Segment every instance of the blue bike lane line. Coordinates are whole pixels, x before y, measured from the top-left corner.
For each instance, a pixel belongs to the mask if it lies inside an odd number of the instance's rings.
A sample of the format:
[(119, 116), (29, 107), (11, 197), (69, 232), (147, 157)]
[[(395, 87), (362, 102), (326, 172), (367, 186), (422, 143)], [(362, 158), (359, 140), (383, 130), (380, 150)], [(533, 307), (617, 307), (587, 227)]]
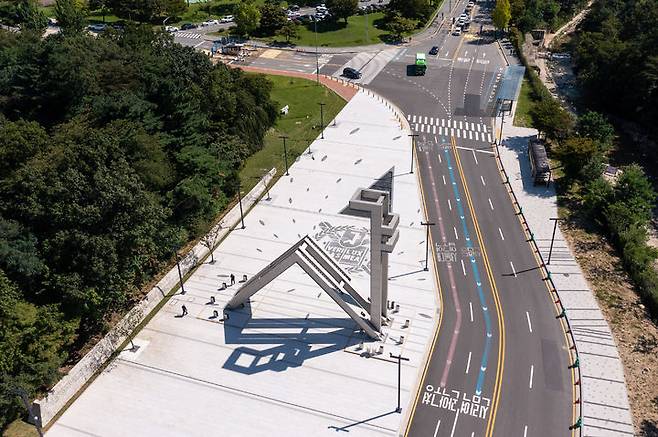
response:
[(474, 247), (472, 243), (468, 229), (460, 195), (458, 190), (452, 162), (450, 155), (450, 151), (446, 148), (444, 151), (446, 162), (448, 166), (450, 180), (455, 197), (460, 220), (465, 238), (467, 248), (471, 254), (470, 259), (474, 278), (485, 322), (485, 333), (486, 337), (476, 385), (475, 394), (479, 396), (481, 395), (490, 352), (493, 334), (491, 320), (485, 295), (483, 290), (477, 262), (473, 254)]

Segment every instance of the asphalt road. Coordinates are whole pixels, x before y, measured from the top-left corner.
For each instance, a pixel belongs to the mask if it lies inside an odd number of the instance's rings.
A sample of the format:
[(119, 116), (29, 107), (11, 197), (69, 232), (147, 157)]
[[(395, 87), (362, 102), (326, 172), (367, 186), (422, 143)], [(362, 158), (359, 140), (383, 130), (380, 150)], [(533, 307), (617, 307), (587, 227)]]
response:
[[(403, 49), (368, 85), (398, 105), (407, 116), (412, 129), (417, 135), (417, 159), (429, 221), (436, 223), (431, 229), (434, 258), (440, 281), (441, 314), (439, 327), (405, 436), (563, 436), (572, 434), (574, 392), (566, 339), (536, 261), (501, 177), (491, 145), (495, 132), (492, 128), (493, 97), (505, 64), (492, 37), (472, 34), (454, 36), (444, 31), (432, 38)], [(428, 74), (418, 77), (407, 75), (407, 66), (413, 64), (416, 52), (427, 52), (434, 45), (441, 47), (436, 57), (428, 56)], [(478, 31), (481, 23), (488, 29), (488, 10), (479, 10), (471, 31)], [(460, 15), (464, 3), (453, 8), (453, 15)]]

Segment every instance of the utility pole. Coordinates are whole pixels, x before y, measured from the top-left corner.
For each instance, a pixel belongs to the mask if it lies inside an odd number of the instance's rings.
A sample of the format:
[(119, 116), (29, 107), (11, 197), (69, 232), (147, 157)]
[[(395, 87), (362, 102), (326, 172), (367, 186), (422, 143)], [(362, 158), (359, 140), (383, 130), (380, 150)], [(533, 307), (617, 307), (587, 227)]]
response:
[[(327, 103), (319, 103), (320, 107), (321, 123), (321, 139), (324, 139), (324, 130), (323, 113), (323, 109), (326, 104)], [(310, 146), (309, 148), (309, 154), (310, 152)]]
[(408, 136), (412, 138), (411, 157), (411, 168), (410, 173), (413, 173), (414, 171), (414, 151), (416, 143), (416, 138), (420, 135), (418, 134), (409, 134)]
[(431, 222), (421, 222), (421, 226), (422, 225), (426, 227), (426, 246), (425, 263), (424, 271), (428, 271), (428, 267), (429, 247), (430, 226), (432, 226), (436, 224), (437, 223)]
[(550, 265), (553, 247), (554, 241), (555, 236), (558, 223), (558, 221), (563, 220), (561, 219), (556, 217), (552, 217), (548, 219), (554, 222), (554, 226), (552, 234), (551, 242), (549, 252), (547, 263), (547, 265)]
[(288, 166), (287, 149), (286, 144), (286, 140), (288, 137), (284, 135), (278, 136), (283, 140), (284, 156), (285, 162), (286, 176), (288, 176), (289, 175)]
[(400, 403), (401, 403), (400, 399), (401, 385), (401, 361), (408, 361), (411, 359), (400, 356), (402, 355), (397, 355), (397, 356), (390, 353), (390, 358), (395, 359), (397, 359), (398, 365), (398, 379), (397, 402), (397, 407), (395, 411), (400, 414), (402, 410)]
[(238, 192), (239, 204), (241, 219), (241, 229), (245, 229), (245, 227), (243, 215), (242, 198), (241, 195), (241, 183), (238, 179)]

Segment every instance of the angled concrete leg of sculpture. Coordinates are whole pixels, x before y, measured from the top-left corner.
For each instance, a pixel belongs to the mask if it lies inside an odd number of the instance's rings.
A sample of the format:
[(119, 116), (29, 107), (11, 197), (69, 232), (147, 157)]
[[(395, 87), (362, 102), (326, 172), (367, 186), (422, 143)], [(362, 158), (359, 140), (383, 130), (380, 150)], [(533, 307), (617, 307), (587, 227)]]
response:
[[(374, 339), (379, 339), (379, 329), (375, 329), (369, 321), (359, 315), (361, 308), (371, 314), (372, 306), (351, 286), (349, 277), (310, 237), (305, 236), (267, 266), (247, 281), (236, 293), (226, 305), (226, 309), (233, 309), (244, 303), (252, 296), (293, 265), (296, 264), (306, 272), (359, 326), (365, 332)], [(349, 302), (343, 298), (344, 294), (351, 296), (356, 304)]]

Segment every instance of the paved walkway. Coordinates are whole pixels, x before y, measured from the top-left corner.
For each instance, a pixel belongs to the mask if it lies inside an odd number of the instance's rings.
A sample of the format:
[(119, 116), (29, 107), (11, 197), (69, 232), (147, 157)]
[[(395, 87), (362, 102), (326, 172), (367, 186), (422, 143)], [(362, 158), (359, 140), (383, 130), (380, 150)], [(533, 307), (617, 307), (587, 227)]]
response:
[[(47, 437), (106, 436), (316, 436), (348, 433), (360, 436), (397, 435), (420, 372), (437, 317), (437, 293), (432, 270), (424, 271), (425, 231), (420, 224), (424, 217), (416, 175), (408, 173), (410, 162), (409, 128), (399, 124), (398, 117), (383, 100), (366, 92), (357, 93), (325, 130), (325, 140), (318, 139), (290, 168), (290, 176), (282, 176), (270, 190), (271, 200), (261, 200), (245, 218), (246, 229), (235, 228), (214, 252), (216, 263), (201, 265), (185, 283), (186, 295), (176, 294), (136, 337), (137, 351), (123, 351), (50, 428)], [(389, 299), (399, 305), (382, 341), (373, 343), (359, 333), (355, 323), (299, 268), (292, 267), (254, 296), (244, 309), (232, 311), (230, 319), (223, 323), (216, 316), (240, 285), (230, 286), (229, 274), (252, 276), (305, 235), (312, 237), (347, 270), (357, 291), (367, 296), (369, 277), (369, 239), (367, 219), (340, 214), (357, 188), (370, 186), (393, 168), (393, 211), (400, 214), (400, 237), (389, 263)], [(401, 393), (403, 414), (396, 413), (398, 364), (388, 354), (401, 354), (411, 360), (403, 363)], [(369, 358), (365, 351), (382, 349), (381, 353)], [(181, 306), (185, 305), (190, 313), (181, 318)], [(228, 290), (222, 290), (221, 282), (228, 282)]]
[[(624, 370), (611, 330), (599, 307), (595, 297), (559, 227), (556, 232), (549, 270), (569, 319), (580, 356), (580, 368), (583, 376), (582, 385), (582, 395), (583, 435), (599, 437), (633, 435), (634, 431), (630, 407), (625, 383)], [(528, 139), (537, 135), (537, 130), (512, 126), (505, 124), (503, 144), (500, 148), (501, 159), (510, 179), (511, 186), (517, 197), (544, 259), (548, 260), (553, 224), (549, 217), (558, 217), (555, 187), (533, 186), (527, 152)]]

